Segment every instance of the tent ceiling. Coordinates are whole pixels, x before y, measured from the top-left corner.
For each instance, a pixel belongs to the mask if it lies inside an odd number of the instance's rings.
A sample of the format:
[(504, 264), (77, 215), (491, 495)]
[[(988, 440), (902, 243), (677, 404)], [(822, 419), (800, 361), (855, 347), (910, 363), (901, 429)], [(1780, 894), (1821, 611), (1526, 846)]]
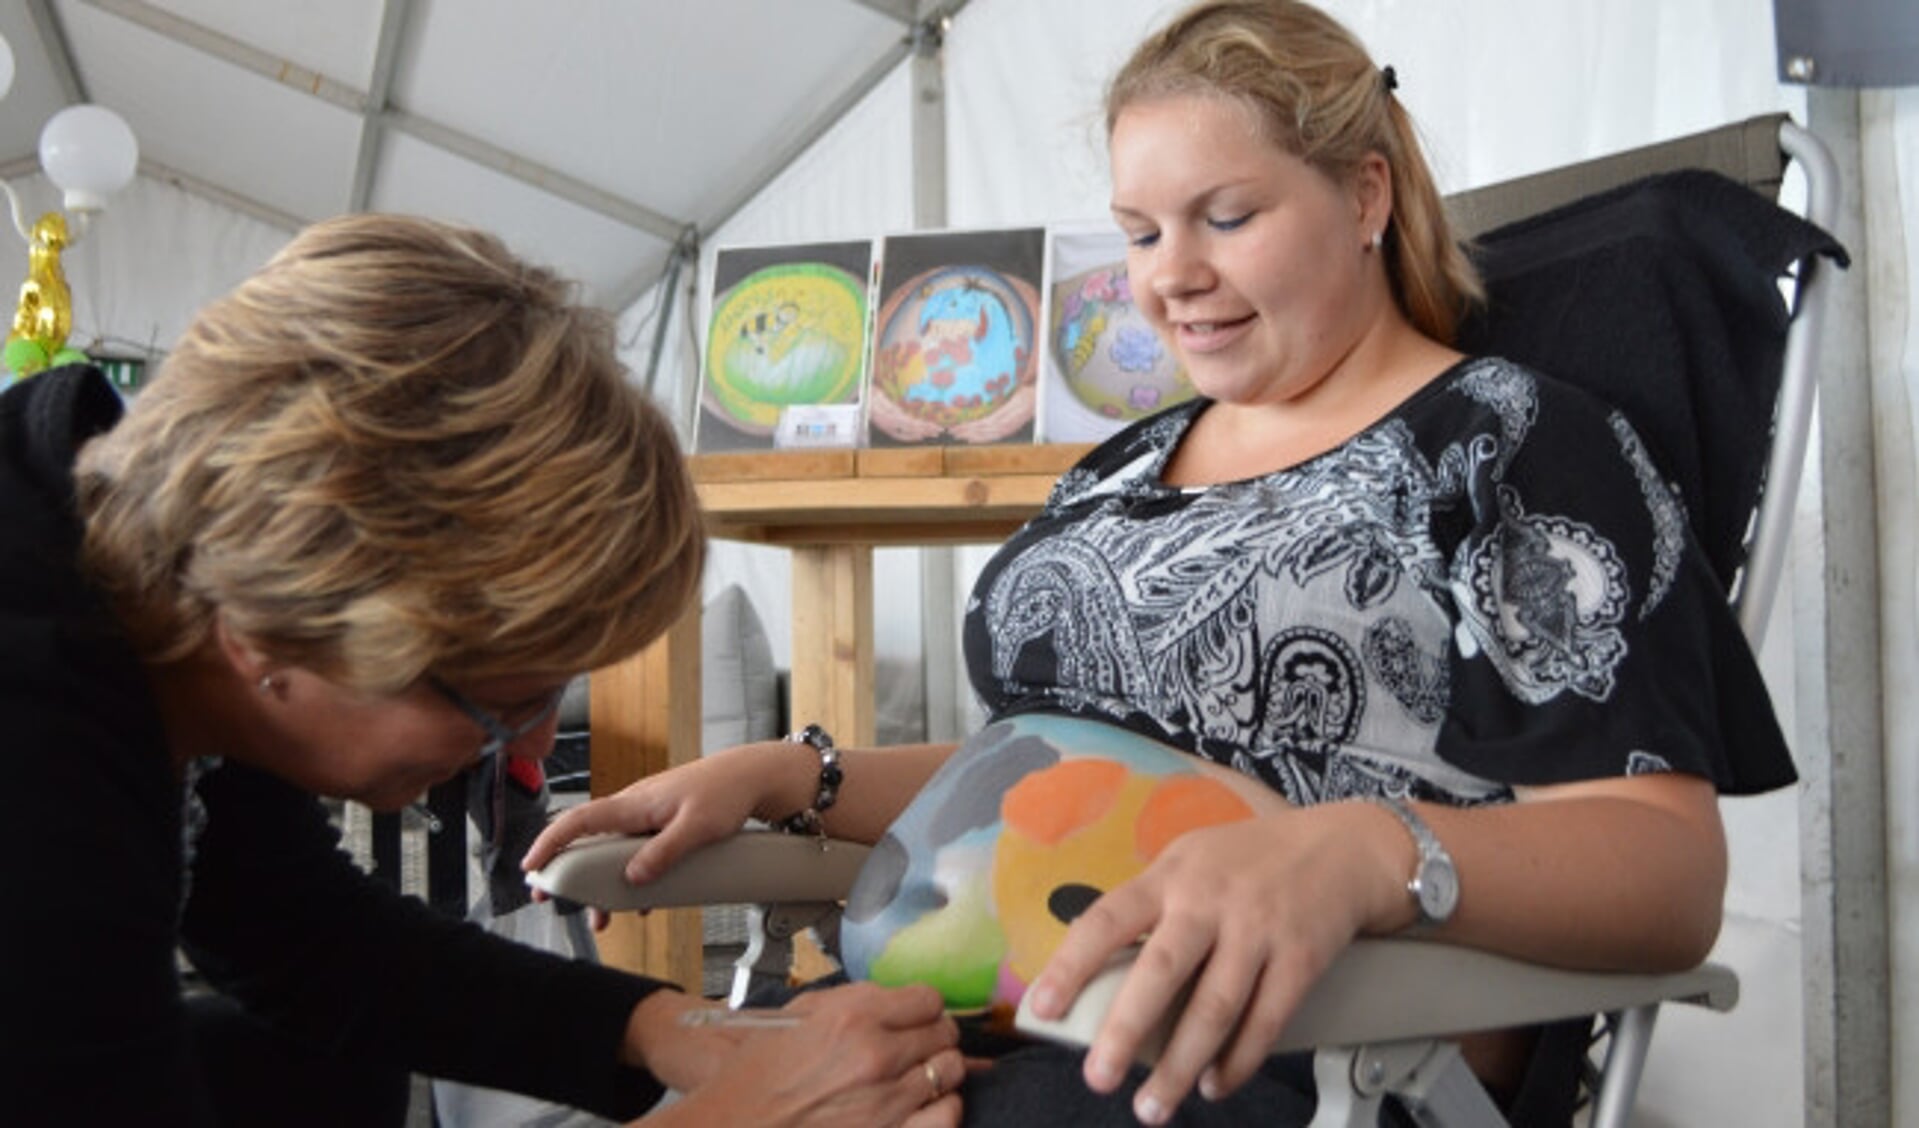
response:
[(659, 276), (677, 239), (714, 228), (912, 50), (916, 20), (957, 10), (954, 0), (582, 0), (553, 5), (504, 0), (27, 0), (0, 6), (0, 29), (17, 56), (15, 89), (0, 106), (0, 176), (33, 171), (39, 126), (65, 103), (93, 100), (121, 112), (140, 140), (143, 174), (181, 184), (289, 230), (311, 220), (360, 209), (414, 212), (479, 225), (584, 282), (589, 299), (618, 309)]

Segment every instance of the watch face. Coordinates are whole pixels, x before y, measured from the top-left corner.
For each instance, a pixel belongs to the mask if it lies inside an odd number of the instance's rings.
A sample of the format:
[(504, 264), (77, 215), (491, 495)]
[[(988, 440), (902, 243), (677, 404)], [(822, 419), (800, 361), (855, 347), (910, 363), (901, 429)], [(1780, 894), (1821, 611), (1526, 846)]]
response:
[(1428, 921), (1442, 922), (1448, 919), (1456, 907), (1459, 895), (1459, 885), (1456, 870), (1448, 858), (1424, 858), (1417, 871), (1416, 882), (1420, 910)]

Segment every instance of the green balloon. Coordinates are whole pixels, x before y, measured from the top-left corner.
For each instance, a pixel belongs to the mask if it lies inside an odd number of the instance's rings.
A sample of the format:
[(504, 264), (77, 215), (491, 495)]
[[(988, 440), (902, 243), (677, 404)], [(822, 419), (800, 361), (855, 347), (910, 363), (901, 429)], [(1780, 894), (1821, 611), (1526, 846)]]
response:
[(53, 355), (48, 364), (48, 368), (57, 368), (73, 364), (81, 364), (89, 362), (91, 358), (82, 350), (70, 347), (64, 347)]
[(0, 355), (7, 368), (22, 377), (33, 375), (46, 367), (48, 359), (45, 349), (35, 341), (23, 337), (8, 341)]

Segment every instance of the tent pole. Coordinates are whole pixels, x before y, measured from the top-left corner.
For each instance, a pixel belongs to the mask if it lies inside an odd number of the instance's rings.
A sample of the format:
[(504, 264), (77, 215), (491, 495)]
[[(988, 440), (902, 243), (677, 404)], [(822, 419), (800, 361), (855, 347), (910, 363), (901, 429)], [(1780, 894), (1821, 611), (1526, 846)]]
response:
[(49, 0), (28, 0), (27, 6), (37, 32), (46, 48), (48, 62), (53, 70), (67, 104), (78, 104), (90, 101), (89, 92), (74, 63), (71, 47), (63, 22)]
[(368, 210), (376, 171), (381, 161), (383, 128), (381, 116), (388, 107), (400, 60), (402, 43), (409, 27), (412, 0), (385, 0), (383, 7), (366, 104), (361, 116), (359, 141), (347, 207), (349, 213)]
[[(942, 49), (947, 17), (936, 13), (915, 25), (912, 36), (911, 83), (911, 119), (914, 225), (918, 231), (947, 226), (947, 162), (946, 107)], [(962, 735), (958, 706), (959, 650), (956, 616), (956, 552), (952, 547), (938, 546), (919, 549), (922, 682), (926, 741), (939, 742), (958, 740)]]
[(1831, 149), (1840, 169), (1841, 205), (1832, 233), (1858, 254), (1854, 268), (1829, 278), (1829, 314), (1821, 342), (1817, 463), (1809, 477), (1820, 492), (1818, 512), (1801, 517), (1816, 524), (1816, 535), (1799, 538), (1802, 569), (1794, 589), (1796, 758), (1800, 771), (1801, 891), (1805, 1066), (1805, 1124), (1814, 1128), (1846, 1128), (1902, 1122), (1894, 1115), (1887, 856), (1887, 803), (1907, 799), (1886, 792), (1886, 743), (1881, 641), (1873, 387), (1868, 350), (1868, 265), (1862, 204), (1863, 154), (1858, 90), (1814, 87), (1806, 91), (1810, 129)]
[(933, 18), (916, 25), (912, 35), (911, 84), (912, 92), (911, 127), (913, 168), (914, 219), (916, 230), (936, 229), (947, 225), (947, 174), (946, 109), (943, 60), (944, 19)]
[(661, 284), (664, 288), (655, 320), (653, 340), (643, 384), (643, 388), (650, 397), (654, 395), (663, 353), (663, 349), (677, 294), (680, 275), (690, 254), (697, 254), (697, 232), (690, 227), (674, 245)]

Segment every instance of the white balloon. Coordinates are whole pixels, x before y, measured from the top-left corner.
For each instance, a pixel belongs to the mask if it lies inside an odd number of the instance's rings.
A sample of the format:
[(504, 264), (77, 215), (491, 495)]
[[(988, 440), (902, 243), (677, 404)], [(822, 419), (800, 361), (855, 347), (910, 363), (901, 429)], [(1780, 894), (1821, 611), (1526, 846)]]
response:
[(138, 146), (130, 127), (117, 113), (101, 105), (83, 104), (66, 107), (51, 118), (42, 130), (39, 146), (40, 162), (48, 177), (65, 192), (64, 206), (69, 210), (97, 210), (104, 207), (107, 198), (131, 182), (138, 164)]

